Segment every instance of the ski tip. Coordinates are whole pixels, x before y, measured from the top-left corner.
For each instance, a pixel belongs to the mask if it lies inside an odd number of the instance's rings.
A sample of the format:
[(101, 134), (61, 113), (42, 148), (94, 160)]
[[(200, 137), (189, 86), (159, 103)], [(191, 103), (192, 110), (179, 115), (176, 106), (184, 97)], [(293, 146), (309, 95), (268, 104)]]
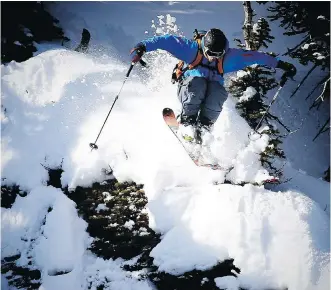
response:
[(169, 115), (174, 112), (173, 111), (173, 110), (169, 108), (164, 108), (162, 113), (164, 114), (162, 115)]
[(280, 182), (281, 181), (277, 178), (271, 178), (273, 179), (268, 179), (263, 181), (264, 184), (268, 183), (269, 184), (279, 184)]

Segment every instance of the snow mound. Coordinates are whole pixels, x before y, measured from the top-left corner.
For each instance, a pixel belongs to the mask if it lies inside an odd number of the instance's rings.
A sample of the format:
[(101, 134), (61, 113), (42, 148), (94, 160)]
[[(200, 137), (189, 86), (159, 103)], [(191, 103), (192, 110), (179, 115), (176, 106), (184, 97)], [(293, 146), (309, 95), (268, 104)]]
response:
[[(2, 209), (3, 253), (5, 257), (20, 254), (19, 264), (26, 267), (32, 259), (42, 272), (42, 286), (46, 289), (78, 289), (87, 283), (97, 288), (100, 280), (117, 277), (112, 286), (116, 289), (150, 289), (148, 284), (120, 270), (117, 261), (103, 261), (89, 255), (86, 251), (89, 241), (85, 222), (78, 217), (75, 205), (60, 190), (45, 186), (48, 177), (46, 168), (63, 167), (62, 186), (87, 186), (106, 178), (103, 169), (110, 170), (119, 181), (130, 180), (143, 184), (149, 201), (148, 206), (151, 227), (163, 234), (163, 239), (150, 253), (160, 270), (176, 275), (195, 269), (207, 269), (228, 258), (233, 258), (235, 265), (242, 270), (238, 278), (240, 287), (249, 287), (254, 289), (286, 286), (290, 289), (322, 289), (329, 284), (329, 218), (316, 203), (303, 195), (322, 188), (324, 194), (326, 186), (318, 182), (319, 188), (313, 189), (297, 179), (301, 186), (281, 192), (266, 191), (263, 187), (227, 185), (212, 185), (229, 179), (232, 183), (259, 182), (269, 177), (268, 172), (260, 164), (259, 155), (268, 143), (267, 136), (250, 136), (251, 129), (235, 109), (235, 102), (229, 97), (212, 133), (211, 152), (224, 171), (196, 167), (163, 121), (162, 108), (169, 107), (180, 113), (180, 103), (175, 97), (177, 88), (171, 85), (167, 76), (174, 59), (168, 55), (155, 53), (149, 60), (152, 67), (159, 69), (154, 75), (142, 80), (139, 75), (147, 76), (145, 71), (135, 67), (126, 83), (97, 143), (100, 148), (92, 153), (88, 143), (94, 142), (111, 106), (120, 90), (128, 67), (110, 58), (106, 61), (62, 49), (57, 49), (41, 53), (28, 61), (19, 64), (14, 62), (2, 67), (2, 172), (3, 184), (16, 184), (29, 192), (27, 197), (18, 197), (11, 209)], [(237, 288), (238, 284), (227, 279), (216, 278), (215, 283), (220, 287)], [(128, 230), (135, 225), (129, 222), (125, 225)], [(106, 207), (101, 205), (97, 209), (101, 211)]]
[(180, 275), (194, 269), (205, 270), (228, 258), (233, 258), (237, 267), (241, 268), (241, 273), (238, 277), (241, 287), (260, 289), (288, 287), (290, 289), (310, 289), (321, 280), (327, 278), (325, 273), (320, 273), (318, 269), (322, 270), (329, 262), (329, 246), (327, 237), (330, 233), (327, 215), (320, 210), (317, 204), (308, 198), (295, 192), (273, 192), (249, 185), (243, 187), (228, 185), (219, 185), (165, 190), (148, 203), (152, 218), (151, 226), (165, 235), (162, 240), (152, 251), (151, 255), (160, 270), (176, 275)]
[(87, 236), (86, 229), (87, 225), (82, 219), (78, 218), (75, 203), (66, 197), (61, 190), (52, 187), (40, 186), (31, 191), (26, 197), (18, 197), (13, 205), (11, 209), (2, 209), (1, 214), (1, 222), (2, 242), (3, 248), (2, 253), (4, 257), (12, 256), (20, 254), (19, 265), (28, 267), (30, 261), (39, 268), (45, 271), (44, 274), (52, 276), (59, 272), (71, 272), (74, 268), (80, 264), (87, 245)]
[[(62, 185), (71, 187), (88, 185), (95, 181), (102, 181), (105, 177), (101, 170), (112, 168), (117, 178), (121, 180), (133, 179), (146, 185), (153, 173), (178, 167), (188, 176), (193, 175), (196, 170), (176, 139), (172, 135), (164, 123), (161, 112), (164, 107), (172, 107), (179, 114), (180, 103), (175, 97), (175, 87), (163, 78), (155, 83), (156, 77), (152, 78), (148, 85), (144, 86), (135, 74), (136, 67), (126, 84), (98, 140), (99, 151), (91, 152), (88, 144), (95, 141), (109, 110), (123, 83), (127, 68), (110, 59), (108, 64), (103, 60), (62, 49), (55, 49), (40, 54), (22, 63), (11, 62), (8, 66), (2, 66), (3, 105), (6, 110), (2, 119), (2, 172), (6, 184), (18, 183), (22, 188), (28, 190), (46, 182), (48, 174), (42, 165), (52, 168), (61, 166), (64, 171), (62, 178)], [(237, 113), (234, 102), (229, 98), (213, 132), (214, 140), (210, 145), (211, 151), (219, 163), (225, 168), (235, 167), (229, 178), (235, 183), (246, 182), (259, 182), (269, 176), (259, 161), (259, 153), (264, 150), (267, 140), (251, 142), (248, 137), (250, 130), (245, 121)], [(153, 55), (149, 62), (168, 61), (174, 61), (170, 55)], [(225, 177), (223, 174), (218, 181), (223, 182)], [(209, 178), (210, 182), (216, 181), (214, 177)], [(155, 89), (163, 85), (163, 90)]]

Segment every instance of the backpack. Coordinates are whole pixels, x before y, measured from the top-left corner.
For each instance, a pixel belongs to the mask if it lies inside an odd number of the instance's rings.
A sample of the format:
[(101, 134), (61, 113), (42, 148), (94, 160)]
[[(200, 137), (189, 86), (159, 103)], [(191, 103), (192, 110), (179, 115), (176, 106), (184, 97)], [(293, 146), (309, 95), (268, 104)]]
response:
[(179, 61), (178, 63), (173, 70), (172, 75), (171, 81), (173, 84), (176, 82), (180, 81), (184, 73), (188, 70), (194, 69), (196, 67), (200, 65), (200, 66), (204, 66), (217, 71), (217, 73), (223, 76), (223, 57), (219, 59), (217, 59), (217, 67), (213, 68), (209, 66), (205, 65), (202, 64), (203, 56), (201, 41), (203, 37), (207, 32), (208, 31), (202, 30), (198, 31), (196, 28), (193, 33), (193, 40), (195, 40), (198, 44), (198, 52), (195, 59), (194, 59), (192, 63), (188, 64), (184, 69), (184, 61)]

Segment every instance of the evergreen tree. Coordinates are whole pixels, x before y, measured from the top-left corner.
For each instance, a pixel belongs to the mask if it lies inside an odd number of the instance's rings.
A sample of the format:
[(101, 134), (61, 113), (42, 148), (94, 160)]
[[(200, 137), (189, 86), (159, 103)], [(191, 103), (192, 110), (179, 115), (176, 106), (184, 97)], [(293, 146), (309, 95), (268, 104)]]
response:
[(263, 47), (268, 48), (268, 47), (267, 43), (271, 43), (274, 38), (274, 37), (270, 35), (271, 29), (270, 31), (269, 24), (265, 18), (261, 18), (253, 25), (253, 29), (252, 42), (254, 42), (254, 46), (258, 49), (258, 48)]
[[(273, 21), (280, 20), (280, 26), (285, 28), (284, 35), (302, 35), (303, 39), (300, 43), (290, 49), (284, 54), (297, 59), (303, 65), (313, 65), (306, 75), (301, 81), (290, 97), (294, 96), (299, 89), (312, 72), (317, 68), (319, 68), (326, 73), (316, 84), (306, 97), (306, 100), (313, 95), (316, 90), (320, 90), (319, 94), (311, 104), (310, 109), (314, 108), (318, 109), (323, 102), (330, 98), (330, 2), (310, 2), (287, 1), (283, 2), (273, 2), (273, 7), (268, 8), (272, 15), (268, 17)], [(325, 132), (329, 132), (330, 128), (330, 117), (328, 117), (320, 128), (313, 141), (320, 135)]]
[(57, 40), (61, 41), (70, 39), (65, 37), (63, 31), (58, 25), (59, 21), (53, 17), (44, 9), (43, 2), (36, 2), (28, 1), (26, 2), (1, 2), (1, 9), (2, 26), (1, 31), (1, 58), (2, 62), (7, 62), (14, 60), (19, 62), (24, 61), (33, 56), (33, 53), (37, 51), (34, 42), (39, 43), (42, 41), (48, 41)]
[[(278, 86), (278, 84), (273, 76), (274, 72), (266, 67), (258, 65), (253, 65), (239, 72), (236, 77), (231, 78), (231, 82), (228, 88), (230, 92), (238, 101), (236, 107), (239, 111), (241, 115), (248, 123), (252, 129), (255, 129), (268, 106), (264, 102), (267, 98), (268, 91)], [(245, 45), (238, 39), (236, 39), (239, 47), (253, 50), (257, 50), (263, 47), (267, 48), (269, 43), (275, 38), (270, 35), (270, 30), (268, 22), (262, 17), (253, 25), (253, 11), (248, 1), (244, 1), (244, 6), (246, 18), (243, 29), (244, 33)], [(280, 135), (274, 124), (275, 120), (285, 127), (277, 118), (269, 112), (266, 115), (260, 128), (264, 128), (261, 133), (269, 135), (269, 143), (266, 149), (261, 155), (261, 163), (274, 174), (280, 176), (281, 171), (272, 165), (274, 157), (285, 158), (285, 154), (279, 147), (282, 143)]]
[[(319, 80), (307, 96), (306, 99), (313, 95), (316, 89), (320, 88), (320, 93), (313, 102), (310, 108), (319, 107), (324, 100), (329, 99), (330, 93), (330, 2), (312, 2), (284, 1), (282, 2), (273, 2), (273, 7), (268, 8), (272, 15), (267, 17), (274, 21), (279, 20), (281, 24), (279, 25), (285, 29), (284, 35), (303, 35), (303, 40), (293, 48), (288, 49), (287, 53), (283, 54), (297, 59), (303, 65), (312, 65), (311, 69), (307, 73), (291, 96), (292, 98), (308, 77), (316, 68), (319, 68), (327, 73)], [(328, 126), (329, 122), (328, 118), (322, 127)]]

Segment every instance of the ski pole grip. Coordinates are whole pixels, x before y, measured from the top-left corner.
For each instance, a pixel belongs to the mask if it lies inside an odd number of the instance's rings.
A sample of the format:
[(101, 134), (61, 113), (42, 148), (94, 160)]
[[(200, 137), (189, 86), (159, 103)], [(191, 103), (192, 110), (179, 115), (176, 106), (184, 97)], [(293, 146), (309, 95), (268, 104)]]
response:
[(142, 66), (146, 67), (147, 65), (145, 61), (141, 59), (139, 61)]

